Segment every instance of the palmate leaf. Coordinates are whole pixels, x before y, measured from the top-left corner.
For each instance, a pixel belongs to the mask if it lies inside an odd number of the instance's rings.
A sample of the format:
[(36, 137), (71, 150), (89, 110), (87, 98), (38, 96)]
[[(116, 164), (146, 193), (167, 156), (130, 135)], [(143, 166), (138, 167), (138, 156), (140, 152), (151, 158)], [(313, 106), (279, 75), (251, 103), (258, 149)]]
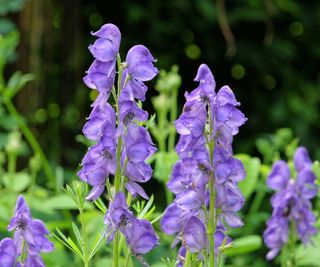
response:
[(92, 249), (89, 255), (89, 259), (91, 259), (96, 253), (100, 247), (105, 241), (108, 237), (106, 234), (107, 226), (103, 226), (105, 227), (100, 231), (97, 234), (93, 243), (92, 248)]
[(66, 237), (57, 227), (56, 230), (57, 234), (55, 233), (53, 233), (53, 236), (61, 243), (68, 248), (75, 254), (80, 258), (83, 260), (83, 256), (81, 251), (75, 243), (70, 237)]
[(102, 202), (101, 198), (98, 198), (97, 200), (93, 202), (100, 211), (104, 214), (106, 214), (107, 210), (107, 208), (103, 201)]
[[(138, 217), (140, 218), (144, 218), (147, 213), (150, 209), (153, 203), (154, 199), (153, 195), (152, 194), (148, 201), (146, 205), (144, 206), (143, 210), (139, 213)], [(142, 208), (144, 204), (144, 202), (143, 200), (141, 207)]]
[[(72, 228), (75, 235), (77, 239), (79, 246), (82, 247), (82, 238), (79, 230), (77, 226), (73, 221), (72, 223)], [(83, 252), (83, 247), (82, 250)]]

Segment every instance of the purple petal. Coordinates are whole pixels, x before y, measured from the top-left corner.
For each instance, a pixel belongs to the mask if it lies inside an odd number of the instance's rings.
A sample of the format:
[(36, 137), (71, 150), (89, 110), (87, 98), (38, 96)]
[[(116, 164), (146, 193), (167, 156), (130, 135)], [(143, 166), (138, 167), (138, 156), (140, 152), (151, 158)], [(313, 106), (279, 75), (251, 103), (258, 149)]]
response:
[(94, 201), (103, 193), (104, 189), (104, 184), (102, 185), (98, 185), (93, 187), (92, 189), (86, 197), (86, 200), (90, 201)]
[(206, 229), (202, 221), (201, 221), (197, 218), (193, 216), (185, 223), (183, 231), (183, 237), (185, 245), (188, 250), (193, 253), (200, 252), (207, 247), (207, 244)]
[(154, 231), (153, 227), (152, 227), (151, 223), (145, 220), (135, 220), (137, 221), (133, 223), (132, 228), (131, 236), (128, 237), (127, 241), (133, 253), (133, 254), (137, 255), (140, 254), (144, 254), (148, 252), (153, 249), (153, 248), (159, 244), (158, 241), (159, 239)]
[(93, 44), (89, 46), (89, 49), (94, 58), (95, 58), (100, 61), (105, 62), (113, 61), (115, 58), (118, 52), (119, 47), (115, 44), (109, 39), (99, 38)]
[(214, 78), (214, 77), (211, 71), (207, 65), (205, 64), (201, 64), (199, 68), (196, 76), (194, 80), (200, 82), (200, 83), (204, 83), (211, 84), (214, 89), (216, 84)]
[(227, 104), (229, 104), (233, 106), (238, 106), (240, 105), (239, 101), (238, 103), (233, 92), (230, 88), (229, 86), (223, 86), (219, 91), (217, 94), (216, 98), (216, 102), (218, 106), (223, 106)]
[(134, 182), (129, 182), (125, 185), (126, 189), (130, 192), (130, 194), (134, 197), (138, 194), (145, 199), (149, 199), (148, 195), (146, 193), (142, 187), (138, 184)]
[(294, 157), (294, 162), (295, 168), (297, 171), (298, 172), (302, 171), (305, 168), (312, 168), (312, 162), (309, 156), (307, 149), (304, 147), (298, 147), (295, 152)]
[(273, 166), (268, 178), (267, 183), (269, 187), (275, 190), (279, 190), (284, 189), (287, 185), (290, 179), (290, 170), (288, 166), (285, 161), (279, 160), (281, 161), (277, 161)]
[(174, 202), (167, 207), (163, 216), (160, 223), (162, 229), (166, 234), (170, 235), (175, 234), (181, 231), (182, 225), (180, 221), (180, 216), (182, 215), (182, 211)]
[(126, 61), (128, 65), (128, 70), (131, 76), (136, 79), (142, 81), (148, 81), (158, 74), (158, 69), (152, 65), (156, 61), (153, 57), (150, 52), (145, 46), (141, 45), (136, 45), (131, 48), (128, 52), (126, 59)]
[(119, 29), (118, 28), (118, 27), (113, 24), (105, 24), (97, 31), (92, 33), (93, 36), (96, 36), (100, 38), (108, 39), (114, 44), (114, 48), (117, 50), (119, 50), (120, 42), (121, 38), (121, 34)]

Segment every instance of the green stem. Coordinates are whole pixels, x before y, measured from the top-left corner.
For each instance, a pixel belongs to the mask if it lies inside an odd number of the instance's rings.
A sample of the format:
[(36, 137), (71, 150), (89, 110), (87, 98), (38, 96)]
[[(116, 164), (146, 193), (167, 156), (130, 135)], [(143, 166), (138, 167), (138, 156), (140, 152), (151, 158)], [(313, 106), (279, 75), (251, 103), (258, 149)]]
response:
[(159, 147), (159, 151), (164, 152), (166, 152), (166, 144), (165, 139), (166, 141), (166, 136), (164, 133), (167, 131), (165, 130), (166, 124), (166, 116), (167, 112), (165, 110), (161, 109), (160, 108), (157, 112), (158, 118), (159, 138), (158, 137)]
[(14, 174), (16, 170), (16, 161), (17, 157), (15, 153), (9, 153), (8, 158), (8, 173), (10, 174)]
[(176, 87), (171, 96), (171, 101), (170, 118), (170, 126), (172, 126), (172, 127), (169, 134), (168, 145), (168, 150), (169, 152), (173, 150), (174, 150), (176, 133), (173, 124), (177, 117), (177, 102), (178, 90)]
[(186, 253), (185, 259), (183, 267), (191, 267), (191, 260), (190, 255), (191, 257), (190, 252), (191, 251), (187, 250)]
[(83, 241), (82, 242), (84, 258), (83, 259), (84, 263), (84, 267), (89, 267), (89, 256), (88, 245), (87, 234), (84, 220), (83, 213), (83, 209), (79, 209), (80, 213), (81, 226), (82, 232), (82, 237)]
[(34, 153), (39, 155), (42, 162), (44, 171), (50, 182), (53, 189), (54, 187), (57, 191), (55, 180), (55, 176), (43, 151), (37, 140), (22, 118), (21, 116), (16, 109), (10, 99), (6, 99), (4, 102), (6, 106), (6, 107), (10, 114), (16, 121), (26, 139), (32, 148), (34, 152)]
[[(116, 170), (114, 178), (115, 179), (114, 183), (115, 191), (114, 193), (117, 194), (119, 191), (121, 187), (121, 157), (122, 143), (122, 139), (121, 134), (118, 138), (116, 154)], [(120, 55), (118, 53), (117, 58), (118, 75), (117, 92), (117, 96), (115, 99), (116, 107), (117, 119), (117, 123), (118, 127), (120, 123), (120, 117), (119, 104), (118, 100), (120, 95), (121, 89), (122, 75), (123, 69), (122, 67)], [(119, 267), (119, 234), (120, 233), (116, 232), (113, 242), (113, 267)]]
[[(115, 185), (115, 194), (120, 190), (121, 184), (121, 157), (122, 143), (122, 139), (121, 134), (118, 138), (116, 154), (116, 163), (115, 182), (114, 187)], [(119, 104), (118, 100), (120, 95), (121, 89), (122, 73), (123, 71), (121, 63), (120, 55), (118, 54), (117, 58), (118, 74), (117, 96), (115, 99), (116, 105), (117, 121), (118, 127), (120, 123), (120, 115)]]
[(113, 246), (113, 267), (118, 267), (119, 265), (119, 234), (120, 233), (116, 232), (114, 237)]
[(210, 263), (210, 267), (214, 267), (215, 265), (215, 252), (214, 248), (215, 240), (214, 236), (216, 224), (215, 226), (215, 197), (216, 193), (215, 191), (213, 177), (211, 177), (211, 179), (209, 183), (210, 191), (210, 202), (209, 213), (208, 232), (208, 236), (210, 249), (209, 251)]
[(167, 189), (166, 184), (165, 183), (165, 188), (164, 192), (165, 190), (165, 194), (167, 205), (168, 205), (172, 202), (173, 198), (173, 196), (171, 192)]
[(23, 264), (25, 260), (25, 256), (26, 256), (24, 252), (25, 250), (25, 242), (23, 239), (22, 244), (21, 252), (20, 259), (20, 263)]
[[(209, 184), (210, 195), (209, 214), (208, 229), (209, 249), (209, 257), (210, 267), (214, 267), (215, 265), (215, 239), (214, 235), (216, 228), (215, 204), (216, 193), (215, 186), (215, 177), (214, 172), (212, 169), (209, 179), (210, 179)], [(213, 157), (215, 142), (214, 144), (214, 139), (212, 138), (213, 128), (213, 124), (211, 116), (211, 111), (209, 108), (208, 112), (209, 124), (210, 129), (209, 130), (209, 136), (207, 137), (209, 148), (209, 153), (211, 166), (213, 166)]]
[(295, 247), (296, 243), (296, 234), (295, 223), (291, 221), (290, 226), (289, 240), (288, 247), (288, 267), (296, 267)]
[(128, 267), (129, 261), (131, 257), (131, 254), (129, 250), (128, 253), (126, 257), (125, 266), (126, 267)]
[(217, 267), (220, 267), (222, 264), (222, 260), (223, 256), (222, 258), (222, 253), (223, 252), (219, 251), (217, 263)]

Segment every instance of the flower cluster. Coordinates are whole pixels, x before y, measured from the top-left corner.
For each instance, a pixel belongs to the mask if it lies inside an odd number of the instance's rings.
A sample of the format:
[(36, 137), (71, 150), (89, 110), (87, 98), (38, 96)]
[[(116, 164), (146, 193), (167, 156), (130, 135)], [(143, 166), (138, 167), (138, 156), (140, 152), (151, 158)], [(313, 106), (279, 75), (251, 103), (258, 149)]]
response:
[[(145, 253), (157, 245), (157, 238), (150, 223), (146, 221), (135, 219), (128, 209), (123, 193), (118, 191), (126, 189), (134, 198), (137, 194), (148, 200), (147, 194), (139, 184), (146, 182), (151, 178), (152, 174), (151, 166), (146, 161), (156, 150), (149, 133), (140, 123), (148, 120), (148, 113), (142, 109), (137, 101), (144, 101), (147, 88), (144, 82), (152, 79), (159, 71), (152, 65), (155, 60), (147, 48), (142, 45), (135, 45), (128, 51), (125, 62), (121, 62), (119, 51), (121, 36), (119, 29), (114, 24), (107, 24), (92, 35), (99, 37), (89, 49), (95, 59), (84, 78), (85, 84), (90, 88), (98, 91), (98, 96), (92, 105), (93, 109), (83, 129), (84, 135), (89, 139), (95, 141), (94, 145), (90, 147), (82, 162), (82, 167), (78, 174), (79, 178), (93, 187), (87, 196), (87, 200), (96, 200), (104, 191), (105, 185), (109, 182), (109, 178), (114, 177), (114, 194), (109, 192), (111, 200), (109, 210), (106, 216), (105, 223), (109, 226), (110, 233), (119, 230), (126, 238), (128, 244), (135, 255)], [(149, 247), (141, 248), (139, 241), (141, 235), (152, 236), (151, 241), (142, 244)], [(114, 99), (116, 111), (108, 102), (111, 93)], [(125, 220), (118, 221), (119, 209), (124, 212), (121, 217)], [(114, 86), (117, 72), (117, 86)]]
[[(44, 267), (45, 265), (40, 255), (41, 252), (51, 252), (54, 248), (53, 244), (46, 237), (49, 233), (46, 227), (41, 220), (32, 219), (30, 211), (22, 195), (20, 195), (17, 200), (15, 214), (11, 220), (8, 229), (10, 231), (15, 230), (14, 239), (8, 238), (3, 239), (0, 243), (0, 260), (1, 266), (8, 267), (12, 267), (16, 266), (21, 267)], [(18, 256), (20, 260), (16, 262)]]
[[(267, 183), (270, 188), (276, 191), (275, 195), (271, 198), (271, 204), (273, 208), (273, 212), (271, 217), (267, 223), (267, 227), (264, 233), (264, 239), (265, 243), (270, 250), (266, 259), (271, 260), (276, 256), (284, 245), (288, 243), (289, 235), (296, 235), (305, 244), (309, 242), (311, 237), (317, 232), (314, 226), (316, 218), (312, 212), (312, 206), (311, 199), (317, 195), (317, 187), (315, 183), (316, 177), (312, 170), (312, 162), (305, 147), (300, 147), (295, 151), (294, 158), (294, 165), (296, 173), (296, 179), (291, 178), (290, 170), (288, 164), (284, 161), (280, 160), (275, 163), (268, 178)], [(290, 231), (294, 228), (294, 232)]]
[[(175, 165), (167, 187), (176, 195), (174, 202), (168, 206), (161, 221), (161, 227), (166, 234), (179, 234), (175, 242), (182, 240), (181, 256), (188, 250), (192, 253), (200, 253), (209, 248), (207, 231), (208, 225), (212, 222), (214, 226), (215, 252), (225, 238), (224, 232), (227, 224), (231, 227), (241, 227), (242, 222), (236, 213), (243, 205), (244, 199), (236, 183), (245, 177), (245, 173), (242, 163), (233, 157), (232, 150), (232, 137), (238, 133), (238, 128), (247, 120), (237, 108), (238, 104), (232, 91), (228, 86), (224, 86), (215, 94), (215, 81), (210, 69), (203, 63), (199, 68), (195, 81), (199, 82), (199, 86), (189, 94), (185, 93), (186, 101), (182, 114), (175, 123), (176, 130), (181, 135), (176, 149), (180, 159)], [(213, 218), (209, 216), (210, 201), (215, 207)], [(211, 191), (209, 184), (214, 185)]]

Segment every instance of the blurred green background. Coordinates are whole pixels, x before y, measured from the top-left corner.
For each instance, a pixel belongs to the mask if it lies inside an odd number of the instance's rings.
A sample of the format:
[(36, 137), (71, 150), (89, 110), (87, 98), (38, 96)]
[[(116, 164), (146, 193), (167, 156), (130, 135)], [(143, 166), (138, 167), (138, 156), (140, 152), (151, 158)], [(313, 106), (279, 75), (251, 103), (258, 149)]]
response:
[[(32, 73), (36, 75), (36, 80), (18, 95), (16, 101), (18, 108), (32, 123), (40, 141), (50, 160), (56, 163), (73, 168), (79, 161), (84, 148), (76, 142), (74, 137), (81, 132), (81, 128), (90, 109), (90, 90), (83, 85), (82, 78), (92, 61), (92, 57), (86, 47), (95, 40), (89, 33), (96, 30), (105, 23), (112, 22), (120, 28), (123, 37), (121, 47), (122, 55), (132, 44), (144, 43), (158, 60), (157, 67), (168, 69), (174, 64), (178, 64), (183, 79), (179, 105), (184, 103), (183, 91), (195, 88), (194, 78), (198, 67), (202, 62), (207, 63), (214, 73), (218, 86), (229, 84), (242, 104), (242, 109), (248, 118), (248, 123), (241, 129), (239, 137), (235, 140), (238, 151), (255, 153), (254, 140), (261, 134), (274, 132), (278, 127), (289, 127), (302, 143), (310, 149), (313, 156), (320, 158), (320, 141), (319, 137), (320, 121), (320, 1), (268, 0), (239, 0), (235, 1), (211, 0), (173, 0), (151, 1), (146, 0), (132, 1), (70, 0), (66, 1), (50, 0), (0, 0), (0, 32), (4, 33), (16, 28), (20, 33), (21, 40), (15, 58), (6, 70), (7, 75), (18, 69), (25, 73)], [(153, 95), (155, 91), (151, 89), (148, 94)]]
[[(320, 159), (320, 2), (315, 0), (304, 1), (284, 0), (165, 0), (158, 1), (142, 0), (103, 1), (99, 0), (0, 0), (0, 34), (4, 36), (11, 35), (13, 41), (19, 38), (17, 49), (6, 56), (8, 63), (4, 70), (4, 77), (7, 81), (16, 70), (35, 75), (34, 80), (15, 96), (14, 103), (41, 145), (50, 164), (54, 167), (57, 184), (61, 186), (75, 178), (75, 172), (86, 150), (81, 133), (82, 127), (90, 111), (90, 104), (96, 95), (83, 85), (82, 78), (93, 60), (87, 48), (95, 39), (89, 33), (98, 29), (105, 23), (114, 23), (120, 28), (122, 35), (121, 51), (122, 57), (133, 44), (145, 44), (157, 59), (158, 68), (168, 70), (175, 64), (179, 66), (182, 83), (178, 99), (179, 114), (184, 102), (184, 90), (190, 91), (197, 85), (193, 81), (199, 64), (206, 63), (212, 69), (218, 87), (227, 84), (233, 89), (248, 120), (234, 141), (236, 153), (245, 153), (262, 159), (241, 157), (251, 169), (250, 178), (255, 177), (255, 181), (246, 194), (253, 204), (244, 208), (246, 228), (234, 233), (237, 237), (248, 234), (261, 234), (270, 213), (269, 199), (263, 198), (271, 193), (265, 188), (264, 181), (272, 162), (281, 156), (291, 156), (298, 142), (308, 148), (313, 159)], [(59, 194), (38, 213), (51, 208), (60, 212), (46, 216), (51, 231), (55, 226), (66, 227), (64, 221), (73, 215), (61, 210), (67, 201)], [(12, 133), (17, 127), (12, 118), (7, 116), (5, 107), (0, 107), (0, 151), (7, 149)], [(273, 265), (264, 262), (265, 248), (252, 257), (234, 259), (232, 266), (246, 266), (255, 262), (257, 267)], [(18, 170), (29, 168), (32, 174), (32, 164), (27, 159), (33, 155), (25, 144), (19, 152)], [(156, 80), (149, 84), (148, 98), (145, 107), (151, 114), (155, 112), (150, 99), (158, 94), (154, 89)], [(146, 186), (149, 193), (155, 192), (161, 184), (157, 179)], [(40, 172), (37, 184), (46, 188), (45, 175)], [(165, 206), (165, 194), (157, 199), (161, 211)], [(53, 194), (39, 190), (36, 196), (43, 199)], [(91, 207), (88, 218), (96, 218), (94, 222), (102, 218), (101, 213), (98, 218)], [(14, 197), (8, 201), (8, 207), (12, 208)], [(2, 216), (4, 220), (10, 217), (9, 213)], [(5, 225), (0, 225), (0, 230), (5, 232)], [(53, 261), (47, 266), (59, 266)], [(26, 189), (20, 186), (15, 193)], [(34, 200), (33, 207), (41, 202)], [(0, 157), (0, 165), (5, 161)]]

